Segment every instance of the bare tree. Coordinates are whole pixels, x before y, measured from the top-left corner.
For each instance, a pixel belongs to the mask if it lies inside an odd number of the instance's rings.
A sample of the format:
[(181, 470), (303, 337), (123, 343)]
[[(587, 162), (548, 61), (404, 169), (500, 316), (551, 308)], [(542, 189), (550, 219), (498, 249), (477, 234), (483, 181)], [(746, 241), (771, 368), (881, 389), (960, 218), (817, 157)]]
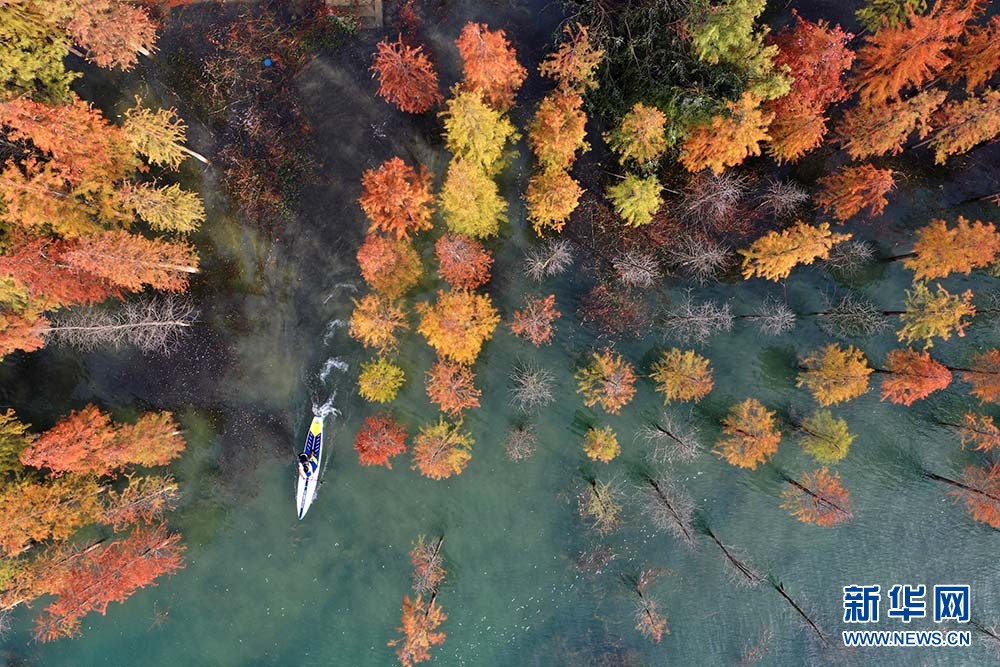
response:
[(66, 311), (53, 321), (52, 325), (43, 330), (52, 340), (85, 350), (91, 350), (103, 346), (121, 347), (127, 345), (133, 345), (145, 352), (170, 353), (178, 347), (182, 336), (196, 321), (198, 314), (189, 301), (179, 298), (169, 297), (154, 297), (128, 302), (113, 310), (96, 306), (76, 308)]
[(713, 227), (717, 226), (735, 213), (737, 207), (744, 197), (749, 186), (749, 178), (745, 175), (739, 175), (730, 171), (719, 174), (696, 174), (691, 177), (686, 185), (680, 202), (682, 214), (690, 221)]
[(547, 405), (554, 401), (553, 390), (555, 379), (553, 374), (546, 369), (530, 364), (523, 364), (514, 368), (510, 375), (513, 385), (510, 390), (510, 399), (511, 405), (524, 412), (531, 412)]
[(865, 297), (853, 294), (847, 294), (835, 304), (824, 311), (813, 314), (818, 315), (820, 328), (829, 335), (843, 339), (868, 337), (885, 331), (890, 326), (885, 313)]
[(711, 300), (696, 304), (692, 298), (692, 292), (689, 290), (684, 297), (670, 305), (659, 319), (664, 339), (674, 339), (683, 343), (692, 342), (703, 344), (715, 333), (732, 330), (733, 318), (729, 303), (719, 305)]
[(989, 622), (989, 624), (981, 624), (973, 619), (972, 625), (980, 634), (979, 638), (981, 643), (992, 649), (1000, 660), (1000, 623), (994, 620)]
[(778, 336), (794, 329), (797, 317), (785, 302), (768, 296), (748, 319), (753, 319), (762, 334), (770, 336)]
[(540, 246), (531, 250), (526, 254), (525, 263), (525, 274), (531, 279), (539, 282), (547, 277), (558, 275), (566, 271), (572, 264), (573, 258), (572, 247), (569, 241), (564, 239), (553, 239), (547, 241)]
[(759, 198), (759, 205), (768, 212), (777, 217), (783, 217), (796, 213), (809, 199), (809, 195), (802, 187), (791, 181), (780, 181), (774, 180), (769, 182)]
[(649, 639), (657, 643), (661, 641), (664, 634), (670, 634), (667, 622), (667, 616), (660, 610), (661, 605), (648, 594), (648, 587), (663, 574), (663, 570), (648, 569), (643, 571), (636, 577), (624, 577), (631, 590), (636, 595), (635, 604), (635, 615), (636, 629)]
[(704, 234), (686, 234), (678, 239), (676, 243), (667, 248), (667, 261), (681, 274), (700, 284), (713, 280), (726, 269), (732, 258), (731, 250), (728, 246)]
[(757, 639), (752, 643), (747, 644), (738, 662), (741, 667), (749, 667), (761, 661), (770, 651), (770, 647), (774, 638), (774, 630), (772, 625), (766, 625)]
[(828, 258), (823, 262), (827, 269), (845, 276), (851, 276), (875, 260), (875, 248), (869, 243), (860, 239), (851, 239), (847, 241), (835, 244), (831, 249)]
[(691, 461), (702, 451), (702, 446), (699, 440), (697, 428), (676, 419), (665, 411), (656, 419), (651, 419), (641, 426), (636, 436), (648, 446), (647, 457), (651, 464), (658, 465), (680, 461)]
[(531, 456), (534, 452), (537, 446), (537, 436), (533, 426), (529, 424), (526, 424), (512, 428), (508, 432), (505, 444), (505, 448), (508, 458), (512, 461), (517, 461), (525, 459)]
[(618, 279), (625, 286), (644, 288), (650, 288), (661, 276), (661, 272), (655, 256), (635, 249), (630, 249), (622, 252), (614, 259), (612, 263)]
[(618, 482), (600, 482), (593, 478), (587, 478), (577, 495), (578, 512), (582, 518), (588, 521), (591, 527), (600, 534), (606, 534), (617, 528), (620, 522), (622, 490)]
[(722, 543), (709, 527), (705, 526), (703, 529), (705, 533), (721, 551), (724, 557), (724, 568), (730, 581), (738, 588), (755, 588), (765, 580), (764, 575), (760, 572), (736, 549)]
[(692, 549), (696, 546), (693, 529), (695, 505), (689, 494), (680, 486), (666, 476), (653, 477), (647, 475), (639, 482), (638, 497), (644, 512), (655, 527), (679, 539)]

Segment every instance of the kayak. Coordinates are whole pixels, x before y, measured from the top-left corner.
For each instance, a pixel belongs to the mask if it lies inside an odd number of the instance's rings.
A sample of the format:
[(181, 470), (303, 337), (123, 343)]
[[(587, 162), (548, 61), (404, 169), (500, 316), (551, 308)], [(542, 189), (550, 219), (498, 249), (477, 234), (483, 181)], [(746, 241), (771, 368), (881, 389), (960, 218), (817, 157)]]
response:
[(307, 436), (303, 452), (310, 461), (310, 472), (306, 473), (300, 464), (296, 463), (297, 473), (297, 488), (296, 501), (299, 520), (303, 519), (315, 498), (319, 484), (319, 473), (322, 454), (323, 436), (323, 418), (314, 416)]

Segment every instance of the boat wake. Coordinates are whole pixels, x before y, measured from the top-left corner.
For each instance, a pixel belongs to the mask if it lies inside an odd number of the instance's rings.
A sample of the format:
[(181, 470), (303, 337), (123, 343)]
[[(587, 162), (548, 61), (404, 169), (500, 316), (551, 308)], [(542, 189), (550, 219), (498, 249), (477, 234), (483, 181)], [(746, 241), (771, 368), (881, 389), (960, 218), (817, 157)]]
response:
[(335, 407), (336, 391), (335, 391), (322, 403), (318, 403), (314, 401), (312, 405), (313, 416), (323, 418), (331, 415), (335, 417), (340, 416), (340, 411)]
[(319, 378), (321, 382), (325, 382), (333, 371), (346, 372), (349, 370), (349, 364), (339, 357), (330, 357), (323, 365), (319, 374)]

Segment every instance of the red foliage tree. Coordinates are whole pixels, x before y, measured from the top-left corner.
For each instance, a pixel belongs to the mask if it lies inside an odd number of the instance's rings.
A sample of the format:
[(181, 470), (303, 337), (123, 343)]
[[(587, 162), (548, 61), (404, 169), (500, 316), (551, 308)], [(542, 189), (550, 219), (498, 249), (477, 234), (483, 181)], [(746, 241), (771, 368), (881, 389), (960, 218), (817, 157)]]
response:
[(838, 472), (830, 473), (826, 467), (804, 475), (801, 482), (791, 479), (786, 480), (791, 487), (783, 493), (784, 502), (783, 506), (801, 521), (824, 527), (830, 527), (851, 519), (853, 515), (849, 491), (842, 485)]
[(796, 24), (777, 33), (773, 41), (780, 50), (774, 61), (776, 66), (787, 66), (794, 79), (788, 94), (765, 104), (765, 109), (775, 115), (768, 131), (771, 137), (771, 150), (779, 161), (797, 159), (806, 152), (820, 145), (827, 131), (825, 113), (829, 105), (846, 98), (847, 91), (841, 75), (849, 69), (855, 55), (846, 45), (854, 36), (845, 32), (838, 26), (830, 28), (823, 20), (815, 23), (803, 19), (793, 10)]
[(366, 170), (362, 177), (363, 193), (359, 200), (362, 209), (372, 222), (372, 229), (394, 235), (400, 240), (418, 232), (431, 229), (434, 197), (431, 191), (432, 177), (426, 168), (421, 166), (419, 172), (397, 156), (386, 161), (377, 169)]
[(1000, 349), (994, 348), (973, 356), (969, 368), (964, 370), (962, 374), (963, 379), (973, 385), (970, 393), (984, 403), (991, 402), (1000, 404)]
[(139, 589), (149, 585), (155, 585), (155, 580), (165, 574), (170, 574), (182, 568), (184, 547), (178, 534), (169, 534), (163, 526), (149, 528), (137, 528), (126, 538), (84, 553), (73, 564), (58, 583), (54, 581), (51, 592), (57, 599), (47, 607), (36, 625), (36, 637), (42, 641), (50, 641), (60, 637), (78, 634), (81, 619), (93, 610), (103, 615), (111, 602), (123, 602)]
[(423, 270), (419, 256), (408, 240), (388, 238), (373, 234), (369, 234), (357, 252), (357, 259), (363, 279), (377, 291), (391, 298), (395, 298), (405, 293), (419, 281)]
[(464, 410), (468, 408), (479, 407), (481, 392), (474, 384), (475, 375), (470, 367), (460, 364), (439, 359), (433, 365), (428, 373), (426, 389), (429, 398), (440, 407), (442, 411), (453, 417), (459, 417)]
[(978, 0), (938, 0), (931, 11), (923, 15), (911, 14), (907, 23), (894, 27), (886, 27), (867, 37), (866, 42), (857, 52), (858, 60), (855, 82), (863, 104), (877, 105), (899, 98), (902, 91), (909, 86), (919, 87), (942, 72), (952, 61), (947, 51), (954, 46), (966, 23), (979, 8)]
[(471, 22), (466, 24), (456, 43), (463, 61), (464, 86), (468, 89), (480, 92), (486, 102), (495, 108), (505, 110), (512, 106), (517, 92), (527, 75), (526, 69), (517, 62), (516, 53), (507, 40), (503, 30), (490, 31), (486, 25)]
[(64, 258), (65, 253), (74, 248), (74, 243), (49, 238), (18, 235), (7, 252), (0, 256), (0, 275), (8, 275), (26, 290), (34, 303), (46, 309), (81, 304), (93, 304), (114, 296), (120, 298), (121, 292), (107, 280), (96, 276), (69, 265)]
[(455, 289), (474, 289), (490, 281), (490, 270), (494, 260), (489, 251), (477, 240), (460, 234), (446, 234), (435, 243), (435, 253), (439, 262), (439, 276)]
[(112, 473), (130, 464), (145, 466), (165, 465), (178, 456), (185, 449), (185, 443), (170, 412), (148, 413), (140, 417), (135, 424), (113, 424), (108, 414), (91, 405), (78, 412), (74, 411), (40, 436), (20, 454), (20, 460), (24, 465), (52, 470), (54, 474), (72, 473), (101, 475)]
[(552, 322), (562, 315), (555, 307), (555, 295), (551, 294), (546, 297), (526, 297), (524, 308), (520, 310), (515, 310), (510, 327), (514, 334), (525, 338), (537, 346), (550, 343), (553, 336)]
[(613, 289), (601, 284), (596, 286), (582, 298), (578, 314), (583, 323), (593, 325), (602, 333), (616, 335), (640, 335), (650, 321), (650, 315), (642, 300), (631, 291), (619, 288)]
[(405, 112), (412, 113), (423, 113), (440, 103), (442, 99), (439, 89), (438, 77), (433, 65), (421, 46), (414, 47), (406, 44), (401, 37), (395, 42), (390, 43), (383, 39), (378, 43), (372, 68), (379, 80), (379, 95)]
[(881, 214), (888, 202), (885, 196), (895, 185), (892, 169), (879, 169), (869, 164), (864, 165), (844, 167), (832, 175), (819, 179), (822, 190), (816, 197), (817, 204), (829, 213), (839, 222), (844, 222), (867, 207), (869, 216), (875, 217)]
[(888, 373), (882, 383), (882, 401), (888, 400), (894, 403), (908, 406), (938, 390), (945, 389), (951, 382), (952, 374), (948, 368), (931, 358), (928, 352), (915, 350), (907, 348), (889, 351), (886, 364)]
[(355, 440), (354, 447), (358, 453), (359, 463), (366, 466), (381, 465), (391, 469), (391, 458), (406, 451), (405, 439), (407, 435), (405, 430), (391, 415), (380, 413), (366, 418), (364, 425), (357, 435)]
[(73, 248), (64, 253), (65, 259), (71, 266), (106, 280), (116, 286), (129, 291), (140, 291), (147, 286), (158, 290), (180, 292), (187, 291), (189, 276), (198, 272), (198, 257), (194, 246), (186, 242), (151, 239), (121, 231), (110, 231), (101, 234), (80, 239)]
[(983, 468), (975, 466), (967, 467), (963, 472), (961, 483), (934, 475), (930, 477), (950, 484), (956, 487), (952, 492), (955, 497), (964, 501), (969, 512), (975, 520), (985, 523), (995, 529), (1000, 529), (1000, 464), (995, 464), (989, 468)]

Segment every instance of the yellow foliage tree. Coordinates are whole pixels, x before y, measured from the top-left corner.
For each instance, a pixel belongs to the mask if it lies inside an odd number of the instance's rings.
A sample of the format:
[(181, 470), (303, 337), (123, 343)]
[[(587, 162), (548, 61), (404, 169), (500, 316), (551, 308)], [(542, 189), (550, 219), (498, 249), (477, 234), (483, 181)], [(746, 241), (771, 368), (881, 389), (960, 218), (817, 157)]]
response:
[(726, 167), (741, 164), (748, 156), (755, 156), (761, 154), (760, 143), (769, 139), (767, 128), (774, 114), (762, 111), (759, 98), (745, 92), (741, 99), (727, 103), (727, 113), (713, 117), (709, 123), (694, 127), (682, 144), (679, 160), (684, 167), (693, 173), (709, 167), (715, 174), (720, 174)]
[(666, 115), (657, 108), (638, 102), (623, 117), (618, 127), (605, 137), (610, 147), (617, 153), (621, 164), (627, 164), (630, 160), (640, 165), (652, 162), (661, 157), (668, 147), (666, 135)]
[(423, 303), (416, 305), (422, 317), (417, 330), (427, 339), (428, 343), (441, 356), (461, 364), (472, 364), (478, 355), (484, 342), (490, 339), (501, 318), (488, 296), (465, 291), (452, 290), (445, 292), (439, 291), (435, 302), (431, 305)]
[(515, 127), (505, 115), (488, 105), (479, 93), (474, 91), (459, 92), (446, 102), (445, 109), (440, 115), (444, 121), (446, 146), (455, 156), (478, 166), (486, 172), (492, 175), (498, 170), (506, 143), (515, 135)]
[(933, 347), (933, 337), (939, 337), (943, 340), (948, 340), (953, 333), (960, 337), (964, 336), (964, 329), (968, 324), (966, 317), (974, 317), (976, 310), (972, 302), (973, 294), (970, 289), (960, 295), (953, 295), (938, 284), (936, 293), (932, 293), (924, 282), (917, 282), (907, 293), (904, 311), (901, 315), (902, 326), (897, 333), (898, 340), (905, 343), (923, 341), (925, 349)]
[(500, 196), (498, 187), (489, 174), (476, 164), (457, 158), (451, 161), (440, 195), (440, 205), (447, 227), (454, 232), (477, 238), (483, 238), (497, 235), (501, 224), (507, 221), (507, 201)]
[(663, 352), (658, 361), (653, 364), (651, 377), (656, 384), (657, 391), (663, 395), (665, 404), (674, 401), (698, 401), (710, 393), (713, 387), (713, 376), (708, 359), (691, 350), (684, 351), (675, 348)]
[(639, 226), (649, 223), (662, 204), (661, 193), (662, 187), (655, 175), (644, 178), (634, 174), (628, 174), (625, 178), (608, 188), (606, 194), (620, 217), (630, 226)]
[(870, 376), (873, 370), (868, 364), (863, 352), (853, 346), (849, 346), (845, 349), (837, 344), (829, 344), (807, 355), (802, 362), (802, 371), (799, 375), (796, 386), (804, 386), (809, 390), (820, 405), (825, 407), (857, 397), (868, 391)]
[(787, 229), (780, 231), (772, 231), (757, 240), (747, 249), (738, 251), (743, 257), (742, 265), (744, 279), (756, 276), (775, 281), (788, 277), (794, 267), (800, 264), (812, 264), (815, 260), (827, 258), (833, 245), (851, 239), (851, 234), (836, 234), (831, 232), (828, 223), (812, 226), (799, 221)]
[(603, 57), (603, 50), (594, 48), (590, 40), (587, 28), (578, 23), (574, 26), (565, 25), (563, 31), (566, 38), (555, 52), (548, 54), (539, 67), (539, 72), (543, 76), (557, 80), (562, 88), (576, 90), (580, 92), (597, 87), (596, 71)]
[(620, 355), (612, 352), (609, 348), (599, 352), (592, 353), (589, 363), (577, 372), (578, 390), (584, 397), (584, 404), (589, 407), (599, 404), (610, 414), (618, 414), (622, 408), (630, 402), (635, 392), (634, 384), (636, 376), (631, 364)]
[(412, 453), (414, 461), (413, 469), (417, 469), (426, 477), (433, 479), (444, 479), (462, 473), (471, 458), (472, 439), (470, 435), (461, 431), (459, 427), (439, 418), (439, 422), (421, 427), (413, 442)]
[(592, 427), (588, 429), (584, 437), (584, 450), (589, 459), (606, 463), (615, 459), (620, 452), (621, 448), (615, 433), (610, 425), (601, 427)]
[(359, 373), (358, 385), (361, 396), (368, 401), (373, 402), (386, 403), (395, 399), (405, 380), (404, 370), (384, 357), (379, 358), (363, 363)]
[(936, 119), (939, 129), (934, 135), (930, 142), (935, 154), (935, 163), (944, 164), (949, 156), (964, 153), (976, 145), (995, 138), (1000, 134), (1000, 90), (986, 89), (980, 97), (972, 96), (964, 100), (947, 103), (940, 111)]

